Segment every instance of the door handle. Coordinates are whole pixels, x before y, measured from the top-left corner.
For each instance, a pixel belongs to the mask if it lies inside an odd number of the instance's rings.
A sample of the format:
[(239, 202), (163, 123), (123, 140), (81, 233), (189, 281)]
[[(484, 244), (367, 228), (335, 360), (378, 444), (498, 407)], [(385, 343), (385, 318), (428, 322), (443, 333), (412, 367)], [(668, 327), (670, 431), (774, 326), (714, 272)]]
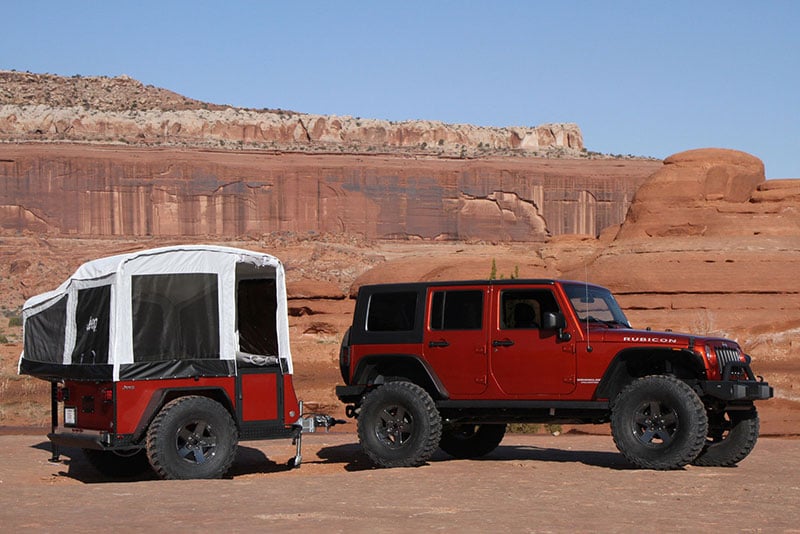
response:
[(437, 341), (430, 341), (428, 345), (428, 346), (432, 348), (437, 347), (447, 347), (449, 346), (449, 342), (445, 340), (441, 340)]
[(503, 339), (505, 340), (493, 340), (492, 342), (492, 346), (495, 347), (507, 347), (512, 346), (514, 345), (514, 341), (507, 339)]

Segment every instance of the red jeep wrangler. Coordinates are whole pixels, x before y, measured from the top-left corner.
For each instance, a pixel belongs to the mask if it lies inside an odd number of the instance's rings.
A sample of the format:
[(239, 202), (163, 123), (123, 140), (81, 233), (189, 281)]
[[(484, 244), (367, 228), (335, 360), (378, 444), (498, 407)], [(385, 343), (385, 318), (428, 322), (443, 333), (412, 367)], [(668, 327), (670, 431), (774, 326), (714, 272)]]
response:
[(625, 458), (641, 468), (674, 469), (685, 465), (732, 466), (747, 456), (755, 446), (760, 425), (754, 401), (772, 397), (772, 388), (751, 372), (750, 359), (735, 341), (675, 333), (633, 330), (610, 291), (592, 284), (556, 280), (487, 281), (414, 283), (362, 286), (359, 291), (352, 324), (341, 343), (340, 364), (344, 384), (335, 390), (349, 417), (357, 417), (360, 445), (379, 466), (415, 466), (425, 463), (438, 447), (458, 458), (480, 457), (494, 450), (503, 439), (507, 423), (611, 423), (613, 439)]
[(18, 371), (51, 381), (53, 460), (59, 459), (58, 446), (81, 447), (92, 465), (108, 476), (130, 476), (152, 467), (161, 478), (214, 478), (223, 476), (234, 460), (238, 439), (294, 438), (297, 448), (292, 464), (300, 465), (300, 433), (336, 423), (324, 415), (304, 417), (293, 387), (284, 272), (281, 262), (270, 255), (231, 248), (210, 246), (176, 246), (109, 257), (84, 264), (56, 290), (28, 299), (23, 308), (24, 347)]

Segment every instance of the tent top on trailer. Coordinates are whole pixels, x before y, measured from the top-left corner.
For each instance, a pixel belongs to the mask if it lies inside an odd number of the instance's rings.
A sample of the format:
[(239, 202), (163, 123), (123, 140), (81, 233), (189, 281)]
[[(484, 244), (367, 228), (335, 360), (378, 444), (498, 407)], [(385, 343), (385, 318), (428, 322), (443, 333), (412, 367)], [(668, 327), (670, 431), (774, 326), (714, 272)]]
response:
[(284, 267), (281, 262), (271, 255), (235, 248), (207, 245), (184, 245), (145, 250), (94, 260), (83, 264), (55, 290), (30, 298), (23, 307), (24, 346), (19, 365), (19, 372), (49, 379), (115, 380), (207, 376), (229, 376), (236, 373), (237, 365), (281, 365), (286, 373), (293, 373), (289, 346)]

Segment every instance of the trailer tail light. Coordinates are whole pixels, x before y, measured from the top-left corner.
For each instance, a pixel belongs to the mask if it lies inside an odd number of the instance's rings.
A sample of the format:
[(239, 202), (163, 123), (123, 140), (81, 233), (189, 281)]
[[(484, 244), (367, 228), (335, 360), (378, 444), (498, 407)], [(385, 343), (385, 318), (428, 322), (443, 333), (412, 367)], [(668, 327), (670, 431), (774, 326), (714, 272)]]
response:
[(103, 389), (101, 392), (103, 400), (103, 402), (108, 403), (112, 403), (114, 398), (113, 389)]

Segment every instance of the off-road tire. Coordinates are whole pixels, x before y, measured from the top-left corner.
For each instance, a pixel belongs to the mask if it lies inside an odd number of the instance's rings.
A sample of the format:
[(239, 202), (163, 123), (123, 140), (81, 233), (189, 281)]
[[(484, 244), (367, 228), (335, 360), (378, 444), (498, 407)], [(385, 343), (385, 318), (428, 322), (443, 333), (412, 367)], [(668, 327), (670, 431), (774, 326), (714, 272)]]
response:
[(465, 459), (482, 457), (495, 450), (505, 436), (506, 424), (459, 424), (457, 425), (444, 425), (439, 446), (446, 453), (456, 458)]
[(146, 443), (147, 456), (155, 472), (163, 479), (205, 479), (220, 478), (228, 471), (235, 457), (238, 440), (237, 429), (229, 412), (216, 401), (202, 396), (184, 396), (176, 399), (166, 404), (158, 413), (148, 429)]
[(83, 449), (83, 453), (90, 465), (103, 475), (112, 478), (127, 478), (134, 477), (146, 472), (151, 469), (145, 449), (133, 449), (121, 451), (110, 451), (90, 449)]
[(410, 467), (424, 465), (439, 446), (442, 425), (440, 415), (430, 395), (418, 385), (405, 381), (397, 381), (387, 383), (373, 390), (364, 398), (358, 418), (358, 433), (361, 446), (375, 464), (382, 467)]
[(709, 417), (709, 426), (708, 435), (703, 449), (700, 454), (692, 463), (699, 466), (727, 467), (734, 466), (748, 456), (755, 446), (758, 438), (760, 425), (757, 411), (754, 407), (752, 411), (733, 411), (714, 415)]
[(611, 429), (615, 444), (628, 461), (641, 468), (661, 470), (678, 469), (692, 462), (701, 452), (706, 442), (708, 422), (704, 405), (694, 390), (685, 383), (671, 376), (656, 375), (639, 378), (623, 389), (613, 403), (611, 418)]

